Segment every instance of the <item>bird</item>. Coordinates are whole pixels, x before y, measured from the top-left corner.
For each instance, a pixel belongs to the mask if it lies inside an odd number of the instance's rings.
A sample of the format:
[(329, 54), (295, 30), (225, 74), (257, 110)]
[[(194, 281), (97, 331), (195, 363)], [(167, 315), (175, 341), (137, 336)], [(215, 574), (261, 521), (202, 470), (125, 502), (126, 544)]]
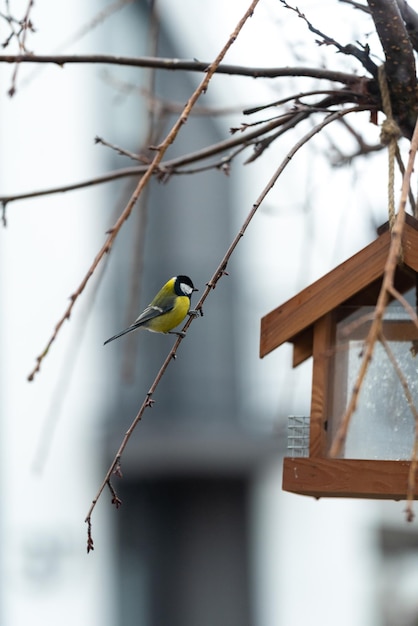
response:
[(183, 275), (179, 275), (168, 280), (151, 302), (131, 325), (124, 330), (106, 340), (104, 345), (128, 333), (136, 330), (140, 328), (144, 328), (152, 332), (156, 332), (168, 334), (175, 334), (184, 338), (184, 333), (172, 330), (184, 320), (187, 314), (195, 316), (199, 313), (190, 309), (191, 297), (194, 291), (199, 291), (194, 286), (192, 280), (187, 276)]

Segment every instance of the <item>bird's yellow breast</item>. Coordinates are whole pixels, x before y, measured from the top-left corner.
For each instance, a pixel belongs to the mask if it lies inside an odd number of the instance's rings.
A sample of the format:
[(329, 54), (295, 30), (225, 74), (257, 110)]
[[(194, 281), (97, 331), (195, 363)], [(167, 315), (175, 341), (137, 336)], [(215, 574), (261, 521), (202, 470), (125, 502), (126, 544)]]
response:
[(177, 296), (174, 307), (170, 311), (150, 320), (144, 324), (144, 327), (151, 331), (155, 332), (166, 333), (172, 330), (182, 322), (188, 313), (190, 306), (190, 299), (186, 296)]

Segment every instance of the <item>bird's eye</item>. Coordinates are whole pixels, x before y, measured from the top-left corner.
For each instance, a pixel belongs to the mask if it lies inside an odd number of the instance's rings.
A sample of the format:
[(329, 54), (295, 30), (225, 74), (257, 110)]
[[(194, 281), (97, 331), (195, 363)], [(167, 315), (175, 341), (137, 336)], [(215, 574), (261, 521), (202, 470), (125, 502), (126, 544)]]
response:
[(193, 292), (193, 288), (189, 285), (184, 283), (180, 283), (180, 288), (182, 292), (183, 293), (188, 296)]

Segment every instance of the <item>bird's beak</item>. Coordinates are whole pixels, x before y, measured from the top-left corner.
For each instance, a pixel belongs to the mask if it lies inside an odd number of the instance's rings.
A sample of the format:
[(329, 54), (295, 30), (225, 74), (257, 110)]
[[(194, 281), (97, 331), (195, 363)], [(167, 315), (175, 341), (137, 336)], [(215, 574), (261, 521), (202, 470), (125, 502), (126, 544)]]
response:
[(193, 292), (196, 291), (196, 292), (199, 291), (197, 288), (193, 288)]

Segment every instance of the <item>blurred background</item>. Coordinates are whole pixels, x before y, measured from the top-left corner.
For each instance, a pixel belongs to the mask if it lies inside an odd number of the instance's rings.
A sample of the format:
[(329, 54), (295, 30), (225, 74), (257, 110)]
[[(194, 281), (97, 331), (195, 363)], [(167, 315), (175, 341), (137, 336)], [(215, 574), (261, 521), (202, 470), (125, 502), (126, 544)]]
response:
[[(201, 293), (257, 197), (303, 130), (289, 131), (254, 163), (244, 164), (249, 152), (236, 159), (228, 176), (218, 169), (153, 182), (122, 229), (110, 254), (89, 283), (32, 384), (25, 379), (135, 185), (134, 177), (64, 193), (34, 197), (7, 205), (7, 227), (0, 230), (0, 410), (2, 503), (0, 513), (0, 624), (7, 626), (79, 623), (91, 626), (298, 626), (306, 621), (313, 626), (412, 626), (418, 623), (418, 526), (404, 522), (403, 503), (310, 499), (281, 491), (281, 463), (287, 448), (287, 415), (309, 415), (311, 362), (292, 372), (290, 347), (284, 346), (261, 361), (258, 357), (260, 318), (375, 238), (377, 226), (386, 221), (386, 154), (361, 157), (345, 168), (332, 166), (337, 154), (353, 152), (355, 140), (342, 126), (319, 135), (295, 157), (259, 211), (233, 257), (227, 272), (204, 305), (204, 317), (195, 320), (155, 395), (154, 409), (146, 411), (122, 458), (123, 478), (112, 480), (123, 504), (116, 512), (105, 489), (92, 517), (95, 551), (87, 556), (85, 516), (114, 454), (172, 344), (173, 337), (138, 332), (103, 347), (103, 341), (131, 323), (168, 277), (189, 274)], [(0, 64), (0, 195), (29, 192), (84, 181), (135, 163), (93, 140), (96, 136), (136, 153), (163, 137), (201, 79), (200, 74), (143, 70), (112, 65), (19, 66), (16, 95), (7, 97), (14, 67)], [(245, 0), (100, 2), (76, 0), (70, 3), (37, 2), (30, 13), (36, 30), (25, 44), (37, 54), (105, 54), (213, 60), (249, 5)], [(262, 0), (227, 56), (227, 63), (254, 66), (317, 65), (353, 72), (354, 61), (318, 46), (302, 21), (274, 0)], [(316, 87), (313, 79), (260, 79), (216, 76), (166, 158), (188, 153), (229, 137), (229, 129), (246, 121), (241, 110)], [(336, 0), (307, 1), (298, 5), (317, 26), (345, 43), (368, 38), (370, 29), (367, 16)], [(378, 142), (379, 130), (364, 113), (358, 124), (369, 142)], [(28, 4), (10, 1), (10, 14), (22, 16)], [(11, 32), (5, 19), (0, 22), (2, 42)], [(159, 136), (149, 134), (158, 112)]]

